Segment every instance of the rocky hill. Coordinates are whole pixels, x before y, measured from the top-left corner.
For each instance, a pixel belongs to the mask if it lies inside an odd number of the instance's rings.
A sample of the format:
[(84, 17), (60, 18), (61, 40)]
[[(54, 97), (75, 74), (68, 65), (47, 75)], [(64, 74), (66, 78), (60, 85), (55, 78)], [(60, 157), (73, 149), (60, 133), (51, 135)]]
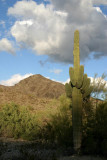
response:
[(38, 74), (29, 77), (21, 81), (17, 84), (13, 86), (6, 86), (0, 85), (0, 105), (13, 102), (17, 103), (17, 104), (30, 106), (39, 105), (40, 103), (44, 103), (41, 105), (46, 105), (44, 104), (48, 102), (52, 99), (57, 98), (62, 94), (65, 93), (65, 89), (63, 84), (56, 82), (53, 81), (42, 76)]
[[(21, 81), (17, 84), (13, 86), (6, 86), (0, 85), (0, 106), (4, 104), (13, 102), (20, 105), (31, 106), (35, 108), (42, 108), (46, 106), (51, 100), (59, 97), (63, 94), (65, 93), (65, 89), (64, 85), (58, 82), (56, 82), (46, 78), (39, 74), (37, 74), (29, 77)], [(94, 103), (96, 103), (96, 101), (95, 99), (91, 98), (91, 101)], [(97, 100), (99, 102), (101, 102), (101, 100)]]

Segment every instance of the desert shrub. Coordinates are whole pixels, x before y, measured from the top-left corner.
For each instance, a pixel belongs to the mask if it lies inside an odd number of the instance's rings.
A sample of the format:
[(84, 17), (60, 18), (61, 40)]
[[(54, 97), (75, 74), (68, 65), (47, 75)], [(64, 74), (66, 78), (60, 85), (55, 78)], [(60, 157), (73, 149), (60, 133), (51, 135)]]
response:
[(86, 122), (93, 117), (95, 112), (95, 108), (96, 109), (91, 100), (89, 98), (87, 101), (83, 101), (82, 108), (82, 121), (83, 125), (84, 123), (88, 123)]
[(106, 154), (107, 148), (107, 103), (102, 103), (97, 106), (96, 111), (91, 113), (89, 117), (88, 115), (87, 122), (83, 124), (83, 135), (82, 146), (82, 150), (84, 153), (91, 154), (101, 154), (106, 155), (107, 153)]
[(92, 81), (91, 85), (93, 89), (91, 95), (93, 97), (96, 99), (96, 107), (97, 105), (97, 101), (98, 103), (97, 99), (102, 99), (102, 100), (107, 102), (107, 89), (106, 85), (107, 83), (105, 79), (107, 76), (107, 74), (104, 73), (100, 76), (102, 77), (96, 77), (99, 75), (97, 74), (96, 73)]
[(58, 108), (58, 110), (56, 114), (52, 115), (51, 116), (50, 120), (47, 122), (42, 133), (43, 133), (43, 138), (46, 138), (44, 139), (50, 142), (54, 142), (58, 144), (63, 145), (72, 146), (72, 124), (71, 107), (71, 102), (69, 98), (68, 98), (64, 95), (62, 95), (59, 100), (60, 100), (60, 104)]
[(9, 137), (20, 138), (31, 140), (35, 139), (38, 133), (38, 126), (36, 121), (36, 117), (32, 114), (31, 114), (27, 108), (28, 107), (24, 107), (14, 104), (13, 102), (12, 104), (8, 104), (2, 107), (1, 111), (0, 112), (0, 132), (1, 136)]

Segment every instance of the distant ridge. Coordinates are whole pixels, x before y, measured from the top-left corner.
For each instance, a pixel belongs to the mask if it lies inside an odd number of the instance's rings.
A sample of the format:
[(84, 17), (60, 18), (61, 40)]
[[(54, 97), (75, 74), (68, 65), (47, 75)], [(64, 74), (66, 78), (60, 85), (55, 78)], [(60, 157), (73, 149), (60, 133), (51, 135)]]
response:
[(64, 93), (65, 93), (65, 89), (64, 85), (58, 82), (56, 82), (46, 78), (39, 74), (36, 74), (22, 80), (17, 84), (13, 86), (6, 86), (0, 85), (0, 105), (3, 104), (13, 102), (20, 104), (27, 105), (35, 105), (37, 102), (39, 98), (44, 98), (49, 100), (50, 99), (57, 98)]
[[(39, 74), (36, 74), (22, 80), (17, 84), (13, 86), (6, 86), (0, 85), (0, 105), (1, 107), (4, 103), (5, 104), (13, 102), (20, 105), (27, 106), (32, 106), (36, 108), (38, 108), (45, 107), (52, 99), (60, 97), (63, 94), (65, 94), (65, 89), (64, 85), (58, 82), (53, 81), (47, 78), (46, 78)], [(96, 103), (96, 101), (94, 98), (90, 98), (90, 100), (94, 103)], [(101, 100), (97, 100), (98, 102), (102, 102)]]
[(63, 84), (56, 82), (55, 82), (51, 80), (46, 78), (39, 74), (35, 75), (34, 75), (27, 78), (21, 81), (13, 87), (17, 90), (19, 90), (19, 89), (24, 93), (29, 93), (35, 95), (36, 97), (43, 98), (43, 97), (48, 98), (57, 98), (66, 91), (65, 90), (65, 89)]

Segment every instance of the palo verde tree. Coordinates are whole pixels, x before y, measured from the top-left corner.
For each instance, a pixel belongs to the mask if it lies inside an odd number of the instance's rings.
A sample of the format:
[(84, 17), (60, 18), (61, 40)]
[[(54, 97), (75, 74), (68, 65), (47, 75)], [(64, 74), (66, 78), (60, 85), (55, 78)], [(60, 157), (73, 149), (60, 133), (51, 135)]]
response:
[(90, 86), (90, 80), (87, 76), (87, 74), (84, 74), (84, 66), (82, 65), (80, 65), (80, 59), (79, 42), (79, 32), (77, 29), (74, 34), (74, 48), (73, 52), (74, 60), (74, 67), (71, 67), (69, 68), (70, 82), (65, 84), (65, 87), (66, 93), (68, 97), (72, 98), (72, 116), (73, 134), (73, 143), (75, 152), (79, 153), (77, 152), (80, 150), (82, 137), (82, 130), (81, 132), (82, 126), (82, 109), (83, 99), (88, 96), (89, 96), (92, 90)]

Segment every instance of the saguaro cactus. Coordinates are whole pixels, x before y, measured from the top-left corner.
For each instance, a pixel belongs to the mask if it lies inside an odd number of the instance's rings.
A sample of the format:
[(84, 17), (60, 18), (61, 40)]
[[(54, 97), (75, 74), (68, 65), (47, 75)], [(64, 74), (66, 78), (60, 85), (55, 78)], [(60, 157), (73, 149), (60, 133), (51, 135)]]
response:
[(74, 149), (76, 152), (80, 149), (81, 145), (82, 133), (81, 129), (82, 123), (82, 108), (83, 98), (88, 96), (89, 95), (90, 95), (92, 88), (91, 90), (90, 84), (90, 80), (91, 79), (87, 78), (87, 74), (84, 74), (84, 66), (82, 65), (80, 65), (80, 59), (79, 42), (79, 32), (77, 29), (74, 34), (74, 48), (73, 52), (74, 60), (74, 67), (70, 67), (69, 70), (70, 80), (69, 84), (67, 83), (65, 84), (65, 88), (67, 96), (71, 98), (72, 98), (72, 115), (73, 133), (73, 137)]

